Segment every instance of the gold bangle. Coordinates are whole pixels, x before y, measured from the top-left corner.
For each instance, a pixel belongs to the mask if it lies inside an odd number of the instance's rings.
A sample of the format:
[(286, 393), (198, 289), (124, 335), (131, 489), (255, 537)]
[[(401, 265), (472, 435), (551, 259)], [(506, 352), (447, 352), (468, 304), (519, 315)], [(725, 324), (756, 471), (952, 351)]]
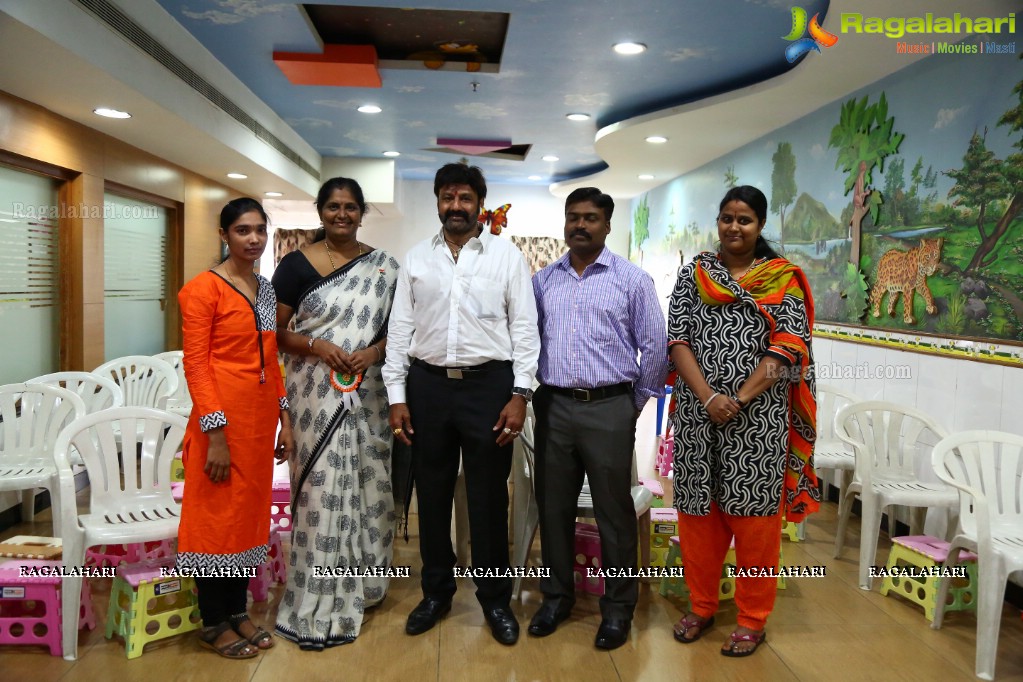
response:
[(378, 345), (373, 345), (372, 347), (377, 351), (378, 357), (378, 361), (382, 361), (383, 359), (383, 355), (382, 351)]

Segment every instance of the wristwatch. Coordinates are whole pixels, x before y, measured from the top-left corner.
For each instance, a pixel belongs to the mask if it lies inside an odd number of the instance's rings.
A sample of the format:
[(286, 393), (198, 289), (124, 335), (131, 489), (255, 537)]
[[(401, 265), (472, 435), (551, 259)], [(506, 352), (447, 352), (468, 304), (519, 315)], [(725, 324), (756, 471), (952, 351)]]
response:
[(523, 397), (527, 403), (531, 401), (534, 391), (530, 389), (524, 388), (515, 387), (510, 391), (514, 395), (519, 395)]

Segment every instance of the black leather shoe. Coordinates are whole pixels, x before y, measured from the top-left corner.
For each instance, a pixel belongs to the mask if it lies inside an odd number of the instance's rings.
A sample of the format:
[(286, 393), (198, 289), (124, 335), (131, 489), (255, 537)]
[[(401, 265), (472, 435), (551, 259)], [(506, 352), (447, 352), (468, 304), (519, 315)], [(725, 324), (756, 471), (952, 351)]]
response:
[(603, 619), (597, 633), (595, 641), (595, 646), (600, 649), (611, 650), (615, 649), (626, 643), (631, 626), (631, 621), (623, 619)]
[(571, 608), (566, 609), (560, 608), (552, 602), (544, 602), (540, 608), (535, 614), (531, 620), (528, 629), (530, 635), (538, 637), (545, 637), (554, 633), (560, 623), (567, 619), (570, 614)]
[(517, 642), (519, 635), (519, 625), (513, 613), (506, 606), (484, 610), (484, 615), (487, 622), (490, 627), (493, 637), (502, 644), (511, 645)]
[(438, 620), (451, 610), (451, 599), (445, 600), (432, 597), (426, 597), (415, 607), (408, 617), (405, 630), (408, 635), (418, 635), (426, 632), (435, 626)]

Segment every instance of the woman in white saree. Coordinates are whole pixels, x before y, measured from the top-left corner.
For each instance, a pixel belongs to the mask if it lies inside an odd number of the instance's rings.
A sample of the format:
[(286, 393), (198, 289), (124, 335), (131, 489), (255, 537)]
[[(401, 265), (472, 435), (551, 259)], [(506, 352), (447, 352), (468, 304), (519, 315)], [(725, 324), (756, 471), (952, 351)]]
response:
[(387, 395), (381, 377), (388, 317), (395, 289), (398, 263), (384, 251), (362, 244), (356, 235), (366, 209), (361, 187), (352, 179), (334, 177), (322, 186), (316, 204), (324, 227), (325, 237), (283, 257), (272, 278), (278, 301), (278, 344), (285, 355), (286, 383), (296, 444), (291, 475), (293, 527), (288, 579), (275, 631), (304, 649), (317, 650), (354, 641), (360, 631), (365, 610), (383, 601), (389, 578), (369, 574), (391, 566), (394, 534), (394, 508), (391, 483), (392, 434), (388, 426)]

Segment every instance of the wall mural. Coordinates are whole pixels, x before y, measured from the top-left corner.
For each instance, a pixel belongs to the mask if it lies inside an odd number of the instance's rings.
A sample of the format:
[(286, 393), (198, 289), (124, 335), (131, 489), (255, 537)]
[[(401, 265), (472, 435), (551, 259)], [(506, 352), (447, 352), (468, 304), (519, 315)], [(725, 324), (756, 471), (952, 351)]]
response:
[(1018, 344), (1023, 341), (1023, 84), (1016, 55), (934, 55), (775, 132), (633, 200), (630, 258), (653, 274), (660, 294), (669, 296), (678, 266), (700, 251), (717, 249), (716, 218), (718, 202), (729, 187), (747, 183), (762, 189), (770, 201), (765, 237), (808, 274), (815, 297), (818, 321), (830, 330), (834, 324), (866, 327), (856, 338), (886, 329), (877, 338), (913, 338), (920, 334)]

